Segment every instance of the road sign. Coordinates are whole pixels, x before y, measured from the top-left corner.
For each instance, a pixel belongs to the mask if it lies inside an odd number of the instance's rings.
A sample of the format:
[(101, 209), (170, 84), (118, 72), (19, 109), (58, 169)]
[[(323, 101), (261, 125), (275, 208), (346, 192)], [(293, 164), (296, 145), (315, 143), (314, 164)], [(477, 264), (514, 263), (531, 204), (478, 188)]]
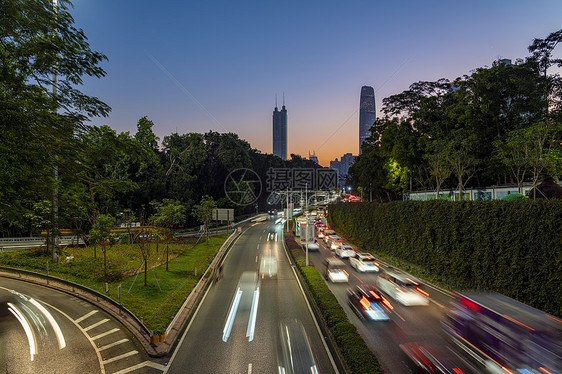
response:
[(227, 221), (229, 222), (234, 220), (234, 209), (213, 209), (212, 216), (213, 220), (218, 221)]

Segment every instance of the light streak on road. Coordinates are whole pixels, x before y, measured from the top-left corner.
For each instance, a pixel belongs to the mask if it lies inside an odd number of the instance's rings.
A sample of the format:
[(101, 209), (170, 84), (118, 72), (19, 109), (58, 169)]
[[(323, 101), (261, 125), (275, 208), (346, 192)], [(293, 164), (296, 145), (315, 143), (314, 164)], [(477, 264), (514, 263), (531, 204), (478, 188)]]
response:
[(250, 315), (248, 327), (246, 335), (249, 339), (250, 343), (253, 340), (254, 336), (255, 327), (257, 312), (259, 297), (259, 288), (257, 288), (254, 292)]
[(62, 332), (58, 324), (49, 311), (45, 308), (39, 303), (33, 299), (29, 299), (29, 302), (38, 308), (41, 312), (47, 319), (51, 325), (57, 337), (57, 338), (59, 345), (59, 349), (62, 349), (66, 347), (66, 343)]
[(37, 348), (35, 338), (28, 321), (18, 308), (13, 304), (8, 302), (10, 312), (16, 317), (22, 326), (27, 336), (30, 349), (31, 362), (34, 360), (34, 356), (37, 352)]
[(236, 295), (228, 315), (223, 331), (223, 335), (222, 340), (227, 343), (228, 338), (229, 338), (232, 327), (234, 320), (239, 304), (242, 293), (242, 289), (241, 291), (238, 287)]

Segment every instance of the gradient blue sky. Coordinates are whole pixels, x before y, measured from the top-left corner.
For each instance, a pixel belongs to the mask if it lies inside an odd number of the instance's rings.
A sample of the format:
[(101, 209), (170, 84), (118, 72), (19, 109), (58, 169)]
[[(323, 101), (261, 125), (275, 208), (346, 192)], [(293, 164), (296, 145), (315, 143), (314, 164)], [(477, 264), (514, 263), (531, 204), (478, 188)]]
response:
[(106, 124), (117, 130), (135, 133), (138, 119), (145, 115), (155, 123), (154, 132), (161, 138), (172, 133), (204, 132), (209, 131), (234, 132), (264, 153), (272, 153), (272, 115), (277, 94), (280, 107), (284, 92), (288, 115), (288, 152), (306, 156), (314, 150), (323, 166), (345, 153), (358, 154), (358, 105), (361, 85), (369, 85), (375, 88), (377, 112), (381, 107), (383, 98), (402, 92), (413, 82), (443, 78), (453, 79), (501, 58), (517, 59), (528, 56), (527, 47), (534, 38), (543, 38), (562, 27), (562, 0), (509, 1), (505, 0), (343, 1), (213, 1), (75, 0), (71, 12), (78, 27), (83, 29), (93, 49), (105, 53), (110, 60), (102, 64), (108, 75), (101, 79), (87, 79), (82, 89), (87, 94), (97, 96), (113, 108), (109, 118), (92, 120), (95, 125)]

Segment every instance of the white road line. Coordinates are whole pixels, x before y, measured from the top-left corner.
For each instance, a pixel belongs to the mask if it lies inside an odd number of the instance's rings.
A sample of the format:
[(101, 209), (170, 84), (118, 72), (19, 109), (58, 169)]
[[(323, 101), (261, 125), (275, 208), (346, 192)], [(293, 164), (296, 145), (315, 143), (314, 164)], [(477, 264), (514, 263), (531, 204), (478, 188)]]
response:
[(109, 319), (104, 319), (100, 321), (91, 325), (88, 327), (84, 328), (84, 331), (88, 331), (105, 323), (109, 321)]
[(255, 261), (258, 262), (258, 256), (256, 256)]
[(104, 333), (103, 333), (91, 338), (92, 340), (96, 340), (106, 336), (115, 332), (120, 331), (120, 329), (116, 328), (115, 328), (111, 330)]
[(97, 349), (100, 351), (111, 348), (115, 346), (129, 341), (128, 339), (122, 339), (122, 340), (115, 342), (99, 348)]
[(260, 244), (258, 242), (257, 246), (257, 250), (259, 250)]
[(124, 354), (108, 359), (104, 361), (104, 365), (117, 361), (121, 359), (129, 357), (133, 355), (138, 354), (138, 351), (134, 350)]
[(79, 318), (74, 321), (75, 323), (79, 323), (91, 316), (98, 312), (98, 310), (94, 310), (89, 313)]
[(138, 369), (140, 369), (146, 367), (150, 367), (159, 370), (164, 371), (166, 370), (166, 366), (150, 361), (146, 361), (130, 367), (129, 367), (114, 373), (115, 374), (124, 374), (129, 373)]
[(249, 363), (248, 366), (248, 374), (252, 374), (252, 363)]

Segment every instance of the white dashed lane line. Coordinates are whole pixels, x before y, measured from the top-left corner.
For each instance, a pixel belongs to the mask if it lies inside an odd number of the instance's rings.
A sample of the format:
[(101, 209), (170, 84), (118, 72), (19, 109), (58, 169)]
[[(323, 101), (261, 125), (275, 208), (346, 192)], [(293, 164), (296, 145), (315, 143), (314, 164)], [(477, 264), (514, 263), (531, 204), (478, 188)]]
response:
[(111, 334), (115, 332), (121, 331), (119, 330), (121, 329), (115, 328), (111, 330), (104, 333), (103, 333), (91, 338), (92, 340), (96, 340)]
[(99, 321), (96, 323), (85, 328), (84, 329), (86, 332), (103, 324), (109, 321), (109, 319), (104, 319), (100, 321)]
[(103, 361), (105, 365), (128, 357), (133, 355), (138, 354), (138, 351), (134, 350), (136, 351), (131, 351), (127, 353), (111, 358)]
[(94, 310), (90, 312), (82, 317), (75, 320), (75, 323), (79, 323), (88, 318), (98, 312), (96, 311), (98, 310)]
[(127, 339), (123, 339), (116, 342), (106, 345), (102, 347), (99, 347), (98, 350), (100, 351), (111, 348), (118, 345), (130, 341)]

